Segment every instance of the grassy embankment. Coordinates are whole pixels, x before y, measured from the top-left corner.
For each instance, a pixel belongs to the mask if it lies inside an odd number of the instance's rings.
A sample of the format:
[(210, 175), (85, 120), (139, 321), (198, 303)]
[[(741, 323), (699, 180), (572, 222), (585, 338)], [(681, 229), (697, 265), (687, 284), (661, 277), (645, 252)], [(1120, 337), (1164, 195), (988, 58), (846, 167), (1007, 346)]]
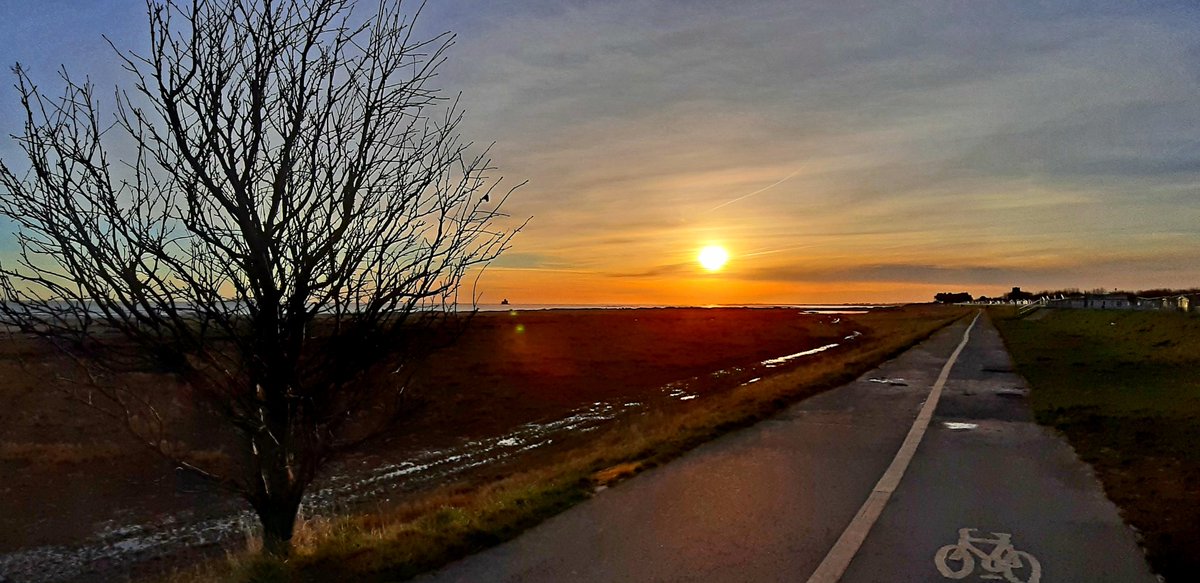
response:
[(968, 313), (960, 308), (913, 307), (854, 318), (865, 326), (867, 340), (854, 350), (817, 355), (809, 364), (755, 383), (752, 390), (728, 391), (677, 410), (658, 410), (618, 420), (593, 440), (540, 466), (484, 483), (450, 485), (415, 497), (399, 508), (329, 521), (310, 521), (299, 526), (293, 557), (286, 563), (254, 556), (252, 551), (177, 573), (170, 582), (233, 581), (387, 581), (402, 580), (507, 539), (593, 494), (596, 489), (660, 464), (716, 436), (766, 418), (799, 399), (849, 381)]
[(1109, 497), (1120, 507), (1126, 521), (1141, 531), (1151, 566), (1170, 581), (1191, 581), (1200, 567), (1200, 428), (1200, 318), (1180, 313), (1055, 310), (1037, 319), (1018, 319), (1011, 313), (997, 311), (993, 315), (1020, 372), (1032, 385), (1031, 402), (1039, 422), (1059, 429), (1068, 439), (1081, 458), (1093, 466)]

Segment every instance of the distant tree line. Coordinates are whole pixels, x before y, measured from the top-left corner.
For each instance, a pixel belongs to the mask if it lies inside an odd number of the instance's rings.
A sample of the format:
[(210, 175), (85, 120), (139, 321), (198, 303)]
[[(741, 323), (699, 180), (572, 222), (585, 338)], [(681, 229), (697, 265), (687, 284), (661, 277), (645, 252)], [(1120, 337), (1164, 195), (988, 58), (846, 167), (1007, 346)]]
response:
[(970, 293), (966, 292), (943, 292), (935, 294), (935, 301), (938, 303), (947, 304), (971, 302), (974, 299)]
[(1169, 296), (1178, 295), (1187, 295), (1200, 294), (1200, 288), (1175, 289), (1167, 288), (1153, 288), (1155, 289), (1141, 290), (1135, 293), (1138, 297), (1148, 298)]

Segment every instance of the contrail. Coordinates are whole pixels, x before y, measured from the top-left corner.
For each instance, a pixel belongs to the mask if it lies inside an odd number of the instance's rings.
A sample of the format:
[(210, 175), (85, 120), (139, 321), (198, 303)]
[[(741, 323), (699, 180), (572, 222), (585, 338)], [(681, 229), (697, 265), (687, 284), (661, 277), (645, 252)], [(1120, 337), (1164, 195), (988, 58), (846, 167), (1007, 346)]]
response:
[(752, 257), (773, 254), (792, 250), (802, 248), (810, 247), (813, 245), (793, 245), (793, 246), (749, 252), (740, 255), (740, 257)]
[(709, 213), (724, 207), (761, 193), (778, 185), (790, 179), (800, 172), (805, 166), (807, 162), (799, 166), (789, 174), (781, 179), (767, 186), (725, 202), (705, 211), (705, 213)]

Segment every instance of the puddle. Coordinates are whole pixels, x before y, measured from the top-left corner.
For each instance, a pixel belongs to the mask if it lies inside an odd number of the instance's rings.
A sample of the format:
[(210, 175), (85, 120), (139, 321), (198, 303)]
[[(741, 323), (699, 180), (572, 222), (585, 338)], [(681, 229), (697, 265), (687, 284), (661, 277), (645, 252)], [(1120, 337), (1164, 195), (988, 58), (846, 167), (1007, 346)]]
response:
[(743, 371), (744, 369), (740, 367), (732, 367), (727, 369), (723, 369), (710, 373), (711, 378), (721, 378), (735, 374)]
[(836, 343), (832, 343), (817, 348), (793, 354), (771, 359), (765, 360), (761, 364), (769, 368), (776, 367), (795, 359), (819, 353), (840, 346)]
[(1012, 398), (1021, 398), (1026, 396), (1026, 392), (1024, 389), (1014, 388), (1004, 388), (994, 391), (997, 396)]
[(679, 381), (668, 385), (663, 389), (667, 392), (667, 396), (671, 398), (683, 401), (692, 399), (698, 396), (697, 393), (688, 392), (685, 387), (689, 385), (684, 381)]
[[(598, 403), (571, 411), (564, 417), (544, 422), (527, 423), (507, 434), (487, 439), (467, 440), (449, 448), (419, 452), (405, 462), (385, 464), (365, 470), (353, 470), (341, 463), (330, 468), (333, 477), (322, 480), (306, 495), (300, 512), (304, 517), (332, 516), (353, 503), (374, 499), (388, 501), (390, 497), (486, 464), (494, 463), (554, 443), (554, 436), (592, 431), (621, 414), (640, 407), (640, 403)], [(176, 555), (183, 550), (239, 543), (257, 528), (258, 520), (249, 510), (218, 517), (193, 520), (186, 513), (143, 524), (108, 524), (83, 544), (34, 547), (0, 555), (0, 581), (12, 580), (24, 583), (43, 583), (89, 577), (96, 574), (95, 565), (103, 565), (105, 569), (95, 579), (127, 571), (135, 563)]]
[(943, 422), (943, 426), (951, 430), (972, 430), (977, 428), (978, 424), (973, 423), (957, 422)]

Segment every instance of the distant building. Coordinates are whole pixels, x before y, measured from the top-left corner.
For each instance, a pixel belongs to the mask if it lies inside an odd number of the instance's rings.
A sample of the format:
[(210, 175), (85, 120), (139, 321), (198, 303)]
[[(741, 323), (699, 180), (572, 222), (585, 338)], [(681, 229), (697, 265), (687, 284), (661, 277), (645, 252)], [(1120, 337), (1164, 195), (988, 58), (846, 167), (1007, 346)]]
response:
[(1141, 297), (1136, 298), (1134, 302), (1136, 309), (1145, 310), (1177, 311), (1186, 312), (1196, 312), (1200, 311), (1200, 294), (1174, 294), (1165, 296), (1145, 298)]
[(1129, 296), (1125, 294), (1109, 294), (1098, 297), (1094, 301), (1099, 302), (1098, 309), (1130, 309), (1135, 306), (1130, 300)]
[(1196, 313), (1200, 313), (1200, 293), (1176, 294), (1157, 297), (1137, 297), (1130, 294), (1118, 293), (1097, 294), (1091, 293), (1053, 299), (1047, 299), (1045, 303), (1048, 307), (1061, 308), (1122, 310), (1167, 311)]
[(1048, 301), (1047, 305), (1051, 307), (1085, 309), (1109, 309), (1124, 310), (1135, 309), (1137, 305), (1128, 294), (1113, 293), (1115, 294), (1088, 294), (1081, 296)]
[(1034, 299), (1034, 295), (1031, 293), (1022, 291), (1020, 287), (1013, 287), (1011, 292), (1005, 296), (1007, 300), (1013, 302), (1024, 302)]

